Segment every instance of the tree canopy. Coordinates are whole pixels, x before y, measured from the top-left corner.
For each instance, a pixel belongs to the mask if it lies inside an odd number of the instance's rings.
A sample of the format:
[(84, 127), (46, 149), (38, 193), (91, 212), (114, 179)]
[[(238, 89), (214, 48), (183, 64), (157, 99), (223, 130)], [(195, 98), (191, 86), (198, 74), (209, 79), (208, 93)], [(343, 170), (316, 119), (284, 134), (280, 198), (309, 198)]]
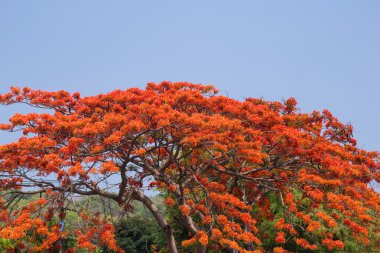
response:
[[(281, 102), (273, 102), (252, 98), (241, 101), (218, 95), (215, 87), (181, 82), (163, 82), (159, 84), (150, 83), (143, 89), (134, 88), (86, 97), (64, 91), (53, 92), (12, 87), (10, 93), (0, 95), (0, 103), (4, 105), (22, 103), (39, 109), (38, 113), (16, 114), (0, 128), (5, 131), (22, 133), (17, 141), (0, 145), (0, 188), (1, 192), (0, 237), (9, 240), (22, 247), (29, 247), (30, 252), (39, 252), (60, 246), (60, 241), (68, 236), (58, 221), (63, 221), (67, 210), (76, 211), (82, 219), (75, 232), (77, 242), (74, 248), (93, 250), (105, 246), (116, 252), (123, 252), (114, 237), (115, 229), (108, 218), (75, 205), (75, 197), (95, 195), (111, 200), (127, 212), (132, 210), (132, 201), (141, 202), (150, 212), (165, 235), (168, 252), (175, 253), (180, 248), (190, 252), (240, 252), (245, 253), (271, 251), (284, 252), (295, 249), (327, 251), (346, 249), (351, 240), (364, 248), (379, 247), (379, 227), (380, 195), (369, 186), (370, 181), (380, 182), (379, 153), (358, 148), (352, 134), (352, 126), (343, 124), (328, 111), (301, 113), (294, 98)], [(165, 194), (165, 206), (173, 213), (169, 218), (149, 197), (154, 190)], [(21, 206), (15, 204), (23, 195), (39, 195), (36, 200)], [(179, 237), (175, 232), (179, 222), (186, 232)], [(43, 114), (40, 109), (47, 109)]]

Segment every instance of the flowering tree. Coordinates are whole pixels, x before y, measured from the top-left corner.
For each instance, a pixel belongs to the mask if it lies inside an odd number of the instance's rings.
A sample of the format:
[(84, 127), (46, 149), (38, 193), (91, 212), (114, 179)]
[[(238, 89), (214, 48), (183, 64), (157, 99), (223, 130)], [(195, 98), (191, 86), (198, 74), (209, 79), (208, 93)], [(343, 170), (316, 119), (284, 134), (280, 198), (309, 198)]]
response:
[[(22, 103), (39, 108), (46, 109), (46, 113), (14, 114), (9, 123), (0, 125), (2, 130), (13, 132), (22, 131), (22, 137), (17, 141), (0, 146), (0, 188), (2, 192), (0, 237), (11, 240), (24, 246), (26, 238), (31, 251), (39, 251), (59, 245), (60, 238), (65, 238), (65, 232), (58, 223), (51, 223), (52, 219), (63, 220), (65, 211), (77, 211), (83, 219), (77, 229), (77, 248), (95, 249), (97, 244), (103, 244), (116, 251), (122, 251), (116, 244), (113, 225), (99, 215), (90, 214), (75, 207), (75, 197), (79, 195), (97, 195), (113, 200), (128, 212), (132, 201), (139, 201), (151, 212), (166, 237), (168, 252), (176, 253), (179, 244), (197, 252), (263, 252), (262, 242), (267, 235), (260, 229), (265, 222), (276, 232), (272, 250), (283, 253), (291, 245), (310, 250), (323, 250), (342, 249), (346, 246), (339, 236), (340, 228), (349, 231), (347, 237), (365, 246), (369, 244), (371, 236), (378, 235), (380, 203), (380, 195), (367, 185), (373, 180), (380, 182), (379, 153), (360, 150), (352, 136), (352, 127), (341, 123), (327, 111), (308, 114), (298, 112), (295, 99), (291, 98), (283, 103), (250, 98), (240, 101), (217, 95), (215, 87), (181, 83), (164, 82), (159, 84), (149, 83), (145, 90), (135, 88), (86, 97), (64, 91), (52, 92), (37, 90), (12, 88), (11, 93), (0, 95), (0, 103), (4, 105)], [(165, 205), (180, 209), (179, 219), (189, 234), (185, 241), (177, 241), (172, 225), (146, 193), (156, 189), (166, 193)], [(40, 198), (21, 207), (11, 209), (20, 197), (28, 194), (39, 194)], [(283, 211), (276, 214), (271, 207), (274, 202), (279, 203)]]

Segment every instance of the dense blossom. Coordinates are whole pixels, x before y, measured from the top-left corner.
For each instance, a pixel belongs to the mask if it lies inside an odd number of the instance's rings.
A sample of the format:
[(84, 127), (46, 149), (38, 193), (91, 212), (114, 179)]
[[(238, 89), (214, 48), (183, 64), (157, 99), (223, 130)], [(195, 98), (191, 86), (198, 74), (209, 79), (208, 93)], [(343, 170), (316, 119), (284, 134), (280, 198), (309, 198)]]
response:
[[(380, 196), (368, 185), (372, 181), (380, 182), (379, 154), (358, 148), (352, 134), (352, 126), (343, 124), (328, 111), (305, 113), (298, 112), (296, 99), (290, 98), (283, 103), (251, 98), (240, 101), (218, 95), (215, 87), (181, 82), (163, 82), (159, 84), (149, 83), (145, 89), (134, 88), (86, 97), (65, 91), (52, 92), (12, 87), (10, 93), (0, 95), (0, 103), (4, 105), (22, 103), (39, 108), (38, 113), (14, 114), (6, 124), (0, 124), (0, 129), (11, 132), (20, 132), (22, 136), (18, 140), (0, 146), (0, 190), (4, 192), (1, 202), (1, 221), (0, 236), (21, 243), (27, 241), (37, 251), (52, 249), (59, 239), (67, 236), (57, 225), (49, 226), (53, 218), (63, 218), (60, 212), (74, 195), (97, 195), (113, 200), (128, 211), (130, 201), (140, 201), (151, 211), (165, 234), (170, 252), (177, 252), (177, 245), (206, 250), (252, 253), (266, 251), (262, 244), (269, 237), (259, 228), (267, 223), (276, 231), (271, 252), (287, 252), (288, 245), (295, 245), (308, 250), (321, 250), (344, 249), (344, 242), (337, 239), (340, 227), (348, 230), (347, 237), (364, 246), (379, 226)], [(114, 238), (114, 230), (107, 220), (98, 215), (88, 215), (82, 210), (76, 210), (83, 219), (82, 227), (77, 229), (77, 247), (92, 251), (101, 244), (121, 253)], [(176, 238), (169, 222), (145, 193), (146, 189), (162, 191), (167, 195), (164, 202), (167, 207), (179, 210), (178, 217), (188, 233), (188, 238), (182, 242), (175, 242)], [(10, 212), (9, 203), (23, 194), (40, 194), (40, 199)], [(279, 202), (283, 212), (279, 215), (270, 207)]]

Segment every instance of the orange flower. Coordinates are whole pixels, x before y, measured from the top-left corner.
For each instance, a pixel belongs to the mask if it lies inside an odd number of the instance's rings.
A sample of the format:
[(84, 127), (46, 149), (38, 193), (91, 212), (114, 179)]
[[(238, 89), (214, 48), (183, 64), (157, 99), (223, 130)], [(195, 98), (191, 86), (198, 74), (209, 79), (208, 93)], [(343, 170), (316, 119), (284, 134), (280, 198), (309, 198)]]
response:
[(277, 233), (277, 236), (275, 240), (277, 244), (278, 243), (281, 244), (285, 244), (286, 240), (285, 235), (285, 233), (281, 231)]
[(40, 198), (37, 200), (37, 204), (40, 205), (45, 205), (47, 202), (48, 201), (44, 198)]
[(200, 230), (197, 235), (199, 237), (198, 241), (201, 243), (199, 244), (206, 245), (208, 244), (208, 237), (206, 233), (204, 231)]
[(222, 238), (222, 234), (223, 235), (221, 231), (218, 229), (212, 229), (212, 237), (216, 239), (221, 238)]
[(287, 251), (281, 247), (276, 247), (273, 249), (273, 253), (286, 253), (289, 251)]
[(308, 225), (307, 230), (308, 232), (312, 232), (319, 229), (321, 225), (320, 224), (320, 223), (316, 221), (313, 221)]
[(166, 205), (173, 207), (175, 204), (174, 198), (173, 200), (171, 197), (167, 197), (164, 202)]
[(179, 207), (182, 214), (182, 215), (187, 216), (190, 214), (190, 208), (186, 205), (180, 205), (180, 207)]
[(203, 224), (208, 224), (212, 222), (212, 216), (208, 215), (209, 216), (205, 216), (202, 221)]
[(339, 250), (343, 250), (344, 246), (344, 243), (343, 242), (339, 240), (335, 240), (329, 239), (325, 238), (327, 239), (323, 239), (322, 244), (327, 247), (328, 250), (338, 249)]

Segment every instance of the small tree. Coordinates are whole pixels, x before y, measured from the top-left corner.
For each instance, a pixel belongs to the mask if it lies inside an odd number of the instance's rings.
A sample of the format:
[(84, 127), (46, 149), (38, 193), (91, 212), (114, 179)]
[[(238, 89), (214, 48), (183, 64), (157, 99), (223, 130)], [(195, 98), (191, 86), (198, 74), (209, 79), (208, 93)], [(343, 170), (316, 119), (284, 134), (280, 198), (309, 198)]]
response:
[[(50, 248), (66, 235), (59, 225), (48, 222), (66, 208), (78, 211), (84, 221), (77, 225), (77, 248), (95, 249), (97, 245), (106, 245), (112, 250), (121, 252), (114, 238), (114, 227), (99, 215), (90, 214), (75, 207), (75, 195), (97, 195), (114, 201), (126, 211), (130, 210), (132, 201), (141, 202), (151, 213), (165, 235), (169, 253), (177, 252), (178, 245), (201, 252), (259, 252), (265, 250), (282, 252), (293, 245), (306, 250), (322, 250), (345, 249), (340, 233), (343, 229), (346, 237), (365, 247), (373, 236), (378, 234), (380, 202), (379, 194), (367, 185), (372, 180), (379, 182), (379, 153), (360, 150), (352, 136), (352, 127), (341, 123), (327, 111), (308, 114), (298, 112), (293, 97), (282, 103), (250, 98), (240, 101), (217, 95), (214, 87), (182, 83), (164, 82), (160, 84), (148, 84), (145, 90), (135, 88), (82, 98), (79, 93), (70, 94), (66, 91), (50, 92), (36, 90), (12, 88), (12, 92), (0, 96), (0, 102), (5, 105), (20, 103), (47, 110), (46, 113), (15, 114), (8, 124), (2, 124), (1, 129), (12, 132), (21, 131), (23, 135), (18, 141), (0, 146), (0, 186), (3, 191), (0, 236), (18, 243), (26, 238), (34, 244), (32, 250), (37, 251)], [(165, 205), (179, 210), (177, 219), (169, 220), (180, 222), (187, 232), (188, 239), (178, 242), (174, 235), (173, 226), (147, 195), (146, 191), (157, 189), (166, 193)], [(12, 204), (24, 194), (41, 194), (41, 198), (13, 211)], [(271, 249), (265, 248), (266, 233), (262, 229), (268, 227), (276, 233)], [(275, 202), (282, 207), (280, 215), (270, 208)]]

